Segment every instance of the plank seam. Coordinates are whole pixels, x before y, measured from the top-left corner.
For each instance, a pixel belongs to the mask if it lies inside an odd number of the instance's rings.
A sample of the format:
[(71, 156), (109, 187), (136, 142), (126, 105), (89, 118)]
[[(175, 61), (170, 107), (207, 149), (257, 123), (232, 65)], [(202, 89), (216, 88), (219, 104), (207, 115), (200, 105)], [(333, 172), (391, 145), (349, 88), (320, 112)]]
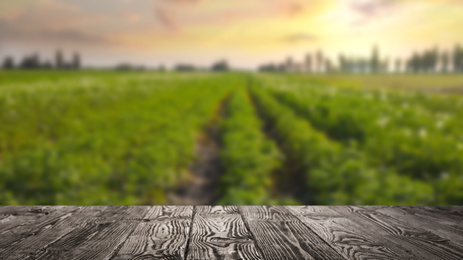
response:
[[(47, 248), (51, 246), (56, 243), (65, 236), (74, 231), (77, 227), (74, 227), (74, 228), (62, 235), (58, 237), (58, 238), (51, 242), (45, 245), (36, 251), (35, 256), (37, 253), (38, 252), (43, 251)], [(71, 213), (72, 215), (67, 218), (70, 218), (77, 213), (82, 210), (84, 210), (84, 207), (81, 207)]]
[(191, 218), (190, 229), (188, 234), (188, 238), (187, 241), (184, 255), (184, 259), (186, 260), (188, 259), (189, 247), (191, 239), (193, 227), (194, 221), (196, 215), (197, 207), (195, 206), (193, 206), (192, 219)]
[(258, 244), (254, 234), (251, 229), (247, 221), (242, 212), (241, 206), (237, 206), (238, 211), (242, 219), (245, 226), (248, 230), (253, 240), (253, 242), (260, 255), (261, 258), (264, 259), (265, 259), (264, 256), (263, 251), (259, 245)]
[[(132, 234), (136, 229), (143, 221), (148, 214), (150, 210), (150, 208), (148, 208), (143, 216), (138, 223), (127, 236), (125, 240), (114, 248), (114, 250), (109, 254), (109, 258), (107, 259), (111, 260), (114, 259), (115, 255), (116, 257), (118, 253), (123, 246), (127, 241)], [(151, 207), (153, 207), (152, 205)]]
[(335, 251), (333, 252), (335, 252), (344, 259), (349, 260), (347, 257), (339, 253), (337, 249), (333, 247), (331, 242), (326, 240), (316, 232), (304, 221), (290, 208), (288, 206), (284, 206), (290, 214), (291, 214), (305, 226), (315, 235), (323, 241), (324, 241), (326, 245), (327, 245)]

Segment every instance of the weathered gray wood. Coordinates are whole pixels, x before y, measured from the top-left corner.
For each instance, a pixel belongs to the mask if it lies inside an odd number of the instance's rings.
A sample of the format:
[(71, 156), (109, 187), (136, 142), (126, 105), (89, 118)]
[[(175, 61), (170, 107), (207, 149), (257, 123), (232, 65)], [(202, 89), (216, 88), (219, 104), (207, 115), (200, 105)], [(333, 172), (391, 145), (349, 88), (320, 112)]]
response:
[(2, 232), (0, 232), (0, 253), (3, 255), (9, 255), (9, 253), (14, 252), (14, 248), (22, 248), (23, 240), (30, 240), (43, 230), (60, 223), (64, 221), (72, 215), (72, 214), (81, 209), (78, 207), (61, 207), (51, 208), (48, 210), (37, 210), (37, 208), (33, 208), (29, 211), (24, 208), (18, 207), (16, 212), (13, 210), (8, 213), (12, 217), (2, 224)]
[(463, 249), (454, 243), (426, 230), (413, 228), (401, 221), (388, 216), (377, 211), (378, 208), (358, 207), (330, 207), (341, 214), (348, 216), (354, 221), (370, 229), (372, 233), (376, 234), (389, 241), (397, 244), (412, 252), (413, 254), (422, 259), (463, 259)]
[(431, 214), (416, 207), (386, 207), (388, 208), (379, 209), (378, 212), (388, 215), (404, 222), (412, 227), (426, 230), (442, 237), (450, 240), (456, 243), (461, 246), (463, 246), (463, 225), (456, 226), (452, 225), (447, 225), (447, 223), (452, 223), (442, 218), (441, 214)]
[(193, 213), (193, 206), (156, 206), (151, 208), (141, 223), (137, 226), (135, 230), (128, 238), (113, 260), (132, 259), (184, 259), (188, 237), (190, 229)]
[(187, 259), (193, 260), (198, 259), (261, 259), (261, 258), (256, 248), (251, 234), (245, 225), (237, 207), (229, 206), (196, 206), (187, 254)]
[[(73, 230), (76, 224), (82, 222), (82, 220), (92, 216), (105, 209), (107, 207), (79, 207), (77, 211), (71, 212), (52, 222), (47, 222), (43, 224), (36, 226), (32, 232), (32, 229), (28, 236), (12, 244), (5, 250), (2, 253), (10, 259), (24, 259), (33, 255), (38, 251), (45, 248)], [(72, 210), (72, 207), (68, 208)]]
[(27, 215), (33, 213), (45, 213), (50, 210), (54, 208), (61, 208), (64, 206), (0, 206), (0, 215)]
[(402, 248), (370, 233), (369, 230), (365, 229), (361, 226), (327, 207), (317, 206), (292, 206), (287, 208), (298, 218), (305, 223), (337, 251), (347, 259), (414, 259), (412, 255)]
[(149, 208), (143, 206), (129, 207), (125, 206), (123, 207), (110, 207), (93, 217), (81, 218), (79, 222), (75, 223), (77, 226), (69, 233), (68, 233), (52, 244), (41, 250), (34, 255), (34, 259), (110, 259), (117, 250), (143, 219)]
[(393, 207), (381, 206), (367, 207), (345, 206), (245, 206), (241, 207), (233, 206), (133, 206), (129, 207), (101, 206), (74, 207), (60, 206), (9, 206), (0, 208), (0, 259), (225, 259), (463, 259), (463, 207)]
[[(1, 218), (0, 223), (0, 234), (10, 229), (15, 228), (22, 226), (24, 227), (31, 224), (38, 225), (43, 221), (47, 221), (51, 218), (56, 216), (63, 215), (70, 211), (75, 211), (78, 209), (75, 207), (51, 206), (2, 206), (0, 209), (0, 214)], [(19, 233), (17, 229), (15, 233)]]
[[(455, 228), (460, 228), (463, 224), (463, 211), (459, 210), (455, 207), (436, 207), (420, 206), (415, 207), (397, 207), (409, 211), (407, 212), (412, 212), (417, 213), (423, 216), (426, 216), (434, 221), (447, 226)], [(463, 208), (462, 206), (458, 208)]]
[(438, 206), (436, 207), (424, 207), (427, 208), (435, 208), (433, 209), (441, 210), (445, 212), (450, 213), (454, 215), (456, 215), (460, 217), (463, 217), (463, 206)]
[(244, 206), (240, 208), (245, 220), (256, 240), (257, 244), (265, 259), (345, 259), (314, 232), (292, 214), (289, 210), (284, 207), (270, 206), (254, 206), (248, 207)]

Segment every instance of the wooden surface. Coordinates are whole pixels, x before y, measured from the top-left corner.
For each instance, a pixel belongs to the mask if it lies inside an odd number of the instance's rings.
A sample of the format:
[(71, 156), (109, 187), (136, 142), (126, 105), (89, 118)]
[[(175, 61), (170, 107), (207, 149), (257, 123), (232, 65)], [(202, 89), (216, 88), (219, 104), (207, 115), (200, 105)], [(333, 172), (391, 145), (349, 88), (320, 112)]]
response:
[(225, 259), (431, 259), (463, 259), (463, 207), (368, 207), (346, 206), (84, 206), (2, 206), (0, 210), (0, 259)]

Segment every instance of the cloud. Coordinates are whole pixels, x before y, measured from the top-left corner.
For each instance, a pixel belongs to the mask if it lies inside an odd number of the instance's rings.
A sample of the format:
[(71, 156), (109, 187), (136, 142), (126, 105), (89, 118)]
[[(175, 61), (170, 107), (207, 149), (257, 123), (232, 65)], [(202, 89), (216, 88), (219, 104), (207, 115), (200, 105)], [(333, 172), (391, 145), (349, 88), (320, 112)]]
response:
[[(179, 29), (179, 26), (176, 14), (173, 10), (169, 9), (159, 6), (158, 5), (155, 9), (155, 18), (166, 28), (170, 30), (175, 31)], [(177, 0), (175, 1), (179, 1), (181, 0)]]
[(49, 29), (60, 30), (65, 29), (88, 28), (88, 27), (102, 22), (105, 18), (104, 16), (95, 14), (89, 14), (75, 6), (67, 3), (54, 0), (48, 1), (37, 1), (32, 4), (27, 5), (22, 8), (15, 11), (13, 15), (4, 15), (0, 16), (15, 28), (23, 30), (29, 30), (31, 31), (36, 30)]
[(0, 18), (0, 32), (4, 41), (13, 42), (19, 41), (36, 43), (40, 42), (51, 43), (68, 43), (81, 44), (85, 45), (90, 44), (94, 45), (97, 44), (106, 44), (111, 42), (109, 39), (101, 35), (92, 34), (81, 31), (74, 29), (47, 29), (43, 28), (34, 30), (30, 30), (17, 27), (15, 24), (11, 24)]
[(292, 18), (301, 14), (306, 10), (306, 7), (307, 3), (295, 0), (290, 1), (286, 0), (270, 0), (268, 5), (267, 3), (267, 9), (272, 10), (275, 14), (280, 15), (281, 15)]
[(374, 22), (387, 17), (392, 17), (394, 12), (397, 12), (397, 8), (398, 4), (402, 4), (405, 2), (400, 2), (396, 0), (350, 0), (346, 3), (349, 10), (355, 14), (355, 18), (350, 23), (350, 27), (357, 27), (357, 28), (366, 26)]
[(300, 14), (304, 11), (305, 8), (303, 4), (295, 2), (293, 3), (291, 3), (287, 4), (286, 9), (286, 13), (290, 16), (296, 16)]
[(395, 0), (351, 0), (349, 3), (349, 7), (355, 12), (364, 16), (369, 17), (378, 15), (382, 14), (387, 11), (389, 11), (395, 6), (396, 2)]
[(290, 43), (308, 42), (312, 42), (317, 40), (317, 39), (316, 35), (308, 33), (298, 33), (294, 34), (291, 34), (284, 37), (283, 38), (284, 41)]
[(105, 44), (110, 42), (108, 34), (100, 33), (96, 33), (94, 29), (96, 25), (106, 21), (105, 17), (97, 14), (89, 14), (77, 7), (62, 1), (50, 0), (44, 0), (22, 5), (22, 8), (15, 10), (14, 15), (4, 15), (0, 16), (0, 35), (2, 35), (2, 41), (12, 43), (27, 43), (31, 45), (40, 44), (71, 44), (94, 45)]
[(79, 43), (84, 44), (105, 44), (111, 42), (110, 40), (105, 37), (99, 35), (91, 34), (75, 30), (55, 30), (53, 31), (46, 31), (38, 32), (36, 35), (49, 40), (63, 42)]

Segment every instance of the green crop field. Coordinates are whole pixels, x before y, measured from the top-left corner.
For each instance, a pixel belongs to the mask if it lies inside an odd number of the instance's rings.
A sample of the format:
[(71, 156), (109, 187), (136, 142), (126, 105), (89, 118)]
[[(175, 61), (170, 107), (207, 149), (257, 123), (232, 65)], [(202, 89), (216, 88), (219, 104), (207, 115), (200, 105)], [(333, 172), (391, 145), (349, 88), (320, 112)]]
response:
[(151, 204), (184, 203), (182, 199), (198, 192), (208, 199), (206, 203), (233, 204), (331, 204), (446, 205), (463, 203), (463, 96), (459, 96), (461, 76), (451, 75), (312, 76), (303, 75), (232, 73), (113, 72), (109, 71), (6, 71), (0, 73), (0, 205), (31, 204)]

